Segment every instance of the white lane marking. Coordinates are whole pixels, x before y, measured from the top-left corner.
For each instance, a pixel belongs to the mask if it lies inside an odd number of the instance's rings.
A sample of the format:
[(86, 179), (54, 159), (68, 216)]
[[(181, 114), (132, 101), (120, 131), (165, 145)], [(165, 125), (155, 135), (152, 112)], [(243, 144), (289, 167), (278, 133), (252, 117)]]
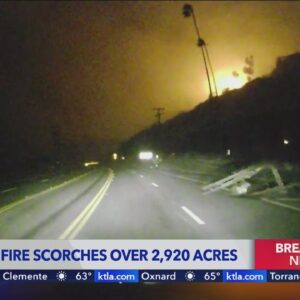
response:
[(12, 187), (14, 188), (10, 188), (2, 191), (0, 193), (3, 194), (17, 189), (17, 187)]
[(145, 177), (141, 174), (140, 173), (140, 178), (144, 178)]
[(154, 187), (158, 188), (160, 186), (158, 185), (157, 184), (153, 182), (151, 183)]
[(47, 178), (43, 179), (42, 178), (41, 182), (46, 182), (50, 180)]
[(270, 200), (266, 198), (261, 198), (262, 201), (267, 203), (282, 207), (292, 210), (300, 212), (300, 208), (299, 207), (295, 207), (291, 205), (286, 204), (275, 201)]
[(186, 212), (194, 221), (200, 225), (204, 225), (206, 223), (199, 218), (199, 217), (186, 207), (185, 206), (181, 206), (182, 210)]

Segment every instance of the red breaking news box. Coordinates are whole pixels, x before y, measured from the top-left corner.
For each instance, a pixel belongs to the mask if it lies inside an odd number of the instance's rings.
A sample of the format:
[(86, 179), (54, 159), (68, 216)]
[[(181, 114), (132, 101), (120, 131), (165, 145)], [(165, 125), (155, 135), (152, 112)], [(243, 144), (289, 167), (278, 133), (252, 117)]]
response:
[(284, 240), (273, 239), (271, 240), (255, 240), (255, 269), (276, 270), (300, 270), (300, 240)]

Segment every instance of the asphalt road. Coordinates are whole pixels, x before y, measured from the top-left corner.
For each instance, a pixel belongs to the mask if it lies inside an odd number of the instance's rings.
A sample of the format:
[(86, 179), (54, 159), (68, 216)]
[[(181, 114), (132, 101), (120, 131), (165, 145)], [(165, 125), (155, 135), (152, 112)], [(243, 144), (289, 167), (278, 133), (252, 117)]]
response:
[[(61, 182), (54, 180), (44, 187), (32, 194), (30, 186), (9, 188), (0, 191), (0, 239), (7, 239), (184, 239), (233, 239), (242, 238), (246, 239), (263, 238), (299, 238), (300, 232), (300, 210), (283, 207), (273, 203), (265, 202), (257, 198), (235, 197), (225, 193), (216, 193), (209, 195), (202, 195), (200, 184), (187, 178), (178, 178), (176, 174), (162, 172), (157, 169), (137, 168), (96, 169)], [(40, 180), (34, 185), (41, 185), (45, 183)]]

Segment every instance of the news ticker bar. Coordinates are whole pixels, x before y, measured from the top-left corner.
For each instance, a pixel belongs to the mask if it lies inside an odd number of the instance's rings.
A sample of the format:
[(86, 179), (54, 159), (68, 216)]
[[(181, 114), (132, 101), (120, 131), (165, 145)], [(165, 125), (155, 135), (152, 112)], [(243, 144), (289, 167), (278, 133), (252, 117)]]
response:
[(0, 282), (49, 282), (72, 283), (76, 282), (97, 283), (165, 283), (178, 282), (184, 283), (217, 282), (222, 283), (226, 282), (230, 283), (254, 283), (277, 282), (300, 282), (300, 271), (292, 270), (204, 270), (0, 270)]

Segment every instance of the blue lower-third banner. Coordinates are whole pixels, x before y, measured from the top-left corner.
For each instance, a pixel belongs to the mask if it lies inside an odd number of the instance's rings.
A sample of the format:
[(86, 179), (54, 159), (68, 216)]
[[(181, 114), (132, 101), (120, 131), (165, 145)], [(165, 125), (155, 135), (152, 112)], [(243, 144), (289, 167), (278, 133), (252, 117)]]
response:
[(105, 269), (101, 270), (0, 270), (0, 282), (57, 282), (61, 283), (68, 282), (110, 283), (171, 283), (188, 282), (192, 283), (209, 282), (240, 283), (288, 282), (300, 282), (300, 271), (294, 270), (206, 270), (110, 270)]

